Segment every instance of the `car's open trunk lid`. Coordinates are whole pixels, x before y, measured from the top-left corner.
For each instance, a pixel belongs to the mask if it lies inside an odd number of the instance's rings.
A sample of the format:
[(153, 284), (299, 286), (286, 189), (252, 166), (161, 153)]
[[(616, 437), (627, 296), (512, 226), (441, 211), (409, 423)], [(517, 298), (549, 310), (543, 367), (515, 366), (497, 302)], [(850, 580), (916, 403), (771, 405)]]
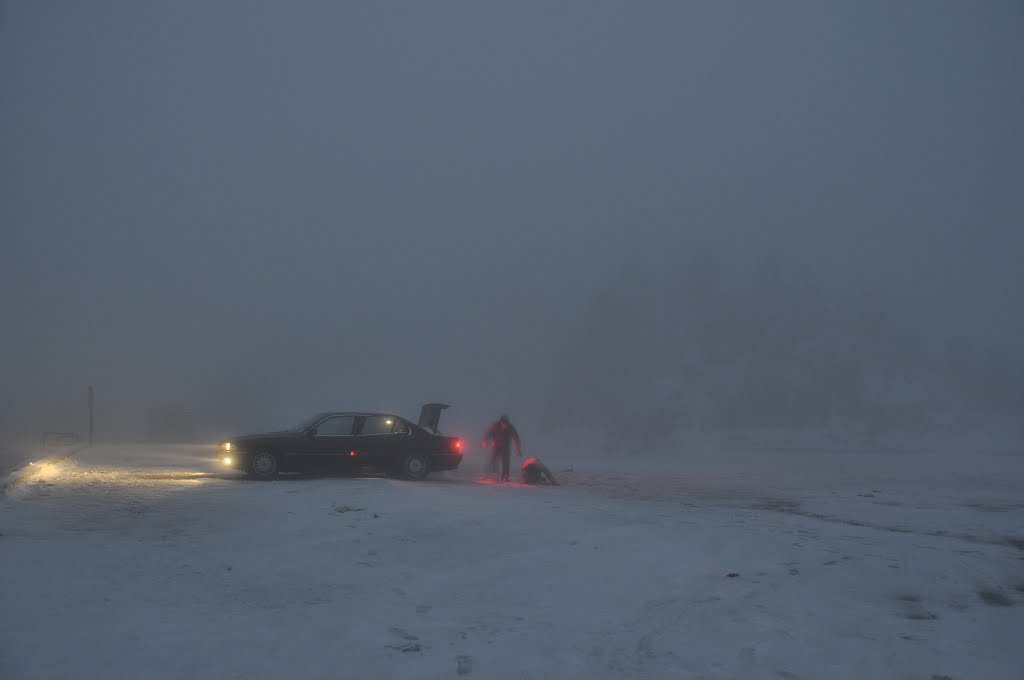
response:
[(449, 405), (440, 403), (430, 403), (422, 405), (417, 425), (433, 432), (438, 432), (438, 427), (441, 413), (449, 407)]

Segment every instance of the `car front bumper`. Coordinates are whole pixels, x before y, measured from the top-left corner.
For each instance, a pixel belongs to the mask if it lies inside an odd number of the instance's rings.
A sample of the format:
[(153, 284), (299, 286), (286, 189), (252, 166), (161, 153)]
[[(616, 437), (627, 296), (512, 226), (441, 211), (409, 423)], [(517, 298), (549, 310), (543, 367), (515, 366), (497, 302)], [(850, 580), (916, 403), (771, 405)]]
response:
[(239, 451), (218, 451), (216, 459), (219, 466), (234, 469), (241, 470), (245, 470), (245, 452)]

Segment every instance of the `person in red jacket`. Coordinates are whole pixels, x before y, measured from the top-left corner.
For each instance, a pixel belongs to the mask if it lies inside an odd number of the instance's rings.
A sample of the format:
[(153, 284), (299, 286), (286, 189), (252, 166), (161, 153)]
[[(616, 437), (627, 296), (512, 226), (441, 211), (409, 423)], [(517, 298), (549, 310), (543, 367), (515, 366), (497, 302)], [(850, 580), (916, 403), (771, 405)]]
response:
[(516, 429), (510, 422), (507, 415), (502, 414), (499, 419), (490, 425), (481, 442), (481, 447), (487, 449), (489, 445), (492, 449), (489, 467), (490, 472), (496, 473), (499, 460), (501, 464), (501, 481), (509, 481), (510, 453), (510, 445), (514, 442), (517, 455), (521, 457), (521, 441)]

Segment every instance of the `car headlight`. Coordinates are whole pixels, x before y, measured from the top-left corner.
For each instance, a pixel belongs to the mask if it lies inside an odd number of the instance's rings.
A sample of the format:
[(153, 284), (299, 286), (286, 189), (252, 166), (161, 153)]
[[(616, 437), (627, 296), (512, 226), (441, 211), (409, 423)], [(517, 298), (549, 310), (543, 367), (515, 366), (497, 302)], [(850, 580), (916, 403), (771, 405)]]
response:
[(230, 441), (222, 443), (222, 450), (230, 452), (232, 449), (232, 445)]
[(230, 466), (233, 462), (231, 457), (226, 455), (223, 459), (224, 464)]

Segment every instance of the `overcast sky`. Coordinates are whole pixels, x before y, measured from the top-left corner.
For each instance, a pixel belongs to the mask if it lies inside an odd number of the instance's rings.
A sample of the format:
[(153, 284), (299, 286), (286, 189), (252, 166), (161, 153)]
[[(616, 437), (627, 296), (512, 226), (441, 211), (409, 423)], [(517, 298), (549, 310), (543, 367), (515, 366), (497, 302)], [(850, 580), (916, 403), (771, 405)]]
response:
[(502, 410), (527, 408), (534, 377), (559, 367), (550, 343), (570, 337), (597, 292), (651, 272), (670, 273), (708, 252), (737, 271), (767, 259), (832, 291), (878, 290), (900, 318), (931, 333), (955, 334), (1020, 353), (1024, 323), (1024, 6), (1019, 2), (399, 2), (4, 2), (0, 4), (0, 427), (80, 428), (84, 385), (95, 384), (107, 419), (134, 433), (146, 409), (179, 402), (230, 428), (287, 422), (324, 408), (391, 408), (412, 416), (424, 400), (449, 400), (461, 409), (460, 423), (475, 427)]

